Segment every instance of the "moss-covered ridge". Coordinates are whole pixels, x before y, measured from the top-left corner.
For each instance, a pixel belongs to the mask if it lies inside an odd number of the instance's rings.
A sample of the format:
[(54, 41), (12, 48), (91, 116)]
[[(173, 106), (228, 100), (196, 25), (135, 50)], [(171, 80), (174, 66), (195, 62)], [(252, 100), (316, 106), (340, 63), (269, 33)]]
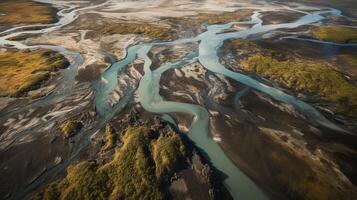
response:
[(111, 149), (115, 147), (116, 141), (116, 137), (117, 139), (114, 128), (109, 124), (107, 124), (105, 128), (104, 137), (104, 145), (102, 149), (102, 151), (110, 150)]
[(20, 96), (25, 94), (30, 90), (39, 88), (43, 82), (47, 80), (51, 77), (51, 73), (63, 68), (67, 67), (69, 64), (64, 56), (56, 52), (49, 50), (37, 49), (39, 50), (8, 50), (4, 52), (0, 52), (0, 96)]
[(357, 117), (357, 87), (345, 79), (341, 73), (334, 70), (325, 64), (299, 60), (299, 59), (294, 60), (280, 61), (275, 59), (270, 56), (266, 56), (259, 53), (242, 60), (241, 65), (244, 70), (255, 73), (273, 80), (288, 88), (311, 93), (317, 94), (327, 100), (334, 103), (336, 107), (336, 111), (342, 113), (352, 116)]
[(122, 139), (122, 145), (115, 154), (113, 160), (101, 166), (93, 162), (85, 161), (73, 166), (69, 167), (67, 176), (61, 182), (50, 185), (40, 199), (106, 199), (164, 199), (167, 197), (163, 186), (167, 179), (183, 161), (186, 154), (186, 148), (180, 136), (171, 130), (165, 133), (156, 132), (143, 125), (135, 127), (129, 127), (126, 131)]
[(56, 19), (56, 13), (57, 9), (45, 4), (37, 2), (26, 0), (2, 0), (0, 3), (0, 13), (2, 13), (5, 15), (0, 15), (0, 24), (5, 25), (28, 24), (35, 24), (39, 23), (46, 24), (54, 22)]
[(239, 10), (231, 12), (213, 13), (201, 13), (197, 15), (188, 17), (189, 18), (195, 19), (201, 21), (203, 21), (210, 25), (217, 24), (221, 24), (238, 21), (246, 20), (250, 17), (254, 10), (250, 9), (241, 9), (243, 10)]
[(174, 33), (172, 30), (166, 27), (155, 25), (148, 23), (126, 23), (128, 22), (118, 23), (114, 22), (109, 24), (108, 22), (105, 22), (99, 25), (95, 24), (91, 24), (84, 27), (87, 29), (94, 31), (95, 34), (105, 35), (122, 34), (141, 34), (145, 36), (153, 39), (157, 39), (166, 40), (171, 38)]
[(313, 29), (312, 33), (314, 38), (321, 40), (333, 42), (340, 43), (357, 42), (357, 29), (340, 26), (331, 25), (329, 26), (320, 26)]

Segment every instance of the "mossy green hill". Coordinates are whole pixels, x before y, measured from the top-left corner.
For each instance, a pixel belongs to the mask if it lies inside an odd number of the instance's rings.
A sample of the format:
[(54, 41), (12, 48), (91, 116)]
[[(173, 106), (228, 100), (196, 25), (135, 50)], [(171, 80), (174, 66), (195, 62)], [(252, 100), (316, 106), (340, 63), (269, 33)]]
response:
[(357, 117), (357, 87), (345, 79), (341, 73), (333, 69), (325, 64), (299, 60), (299, 59), (294, 60), (280, 61), (269, 56), (265, 56), (261, 54), (255, 54), (245, 59), (241, 62), (241, 66), (245, 71), (252, 72), (275, 81), (288, 88), (299, 91), (303, 91), (317, 94), (328, 101), (333, 102), (336, 106), (336, 111), (342, 113), (352, 116)]
[(197, 20), (202, 21), (210, 25), (217, 24), (222, 24), (236, 21), (240, 21), (249, 19), (254, 10), (250, 9), (240, 9), (242, 10), (232, 12), (214, 13), (201, 13), (197, 15), (189, 17), (187, 18), (191, 18)]
[(42, 23), (42, 24), (53, 23), (56, 19), (56, 13), (57, 9), (52, 7), (49, 5), (33, 1), (25, 0), (2, 0), (0, 3), (0, 13), (4, 13), (4, 15), (0, 15), (0, 24), (3, 25), (29, 24), (33, 24)]
[(115, 146), (116, 142), (116, 137), (117, 139), (114, 128), (111, 125), (107, 124), (105, 128), (104, 137), (104, 145), (102, 149), (104, 151), (112, 149)]
[(33, 89), (39, 88), (43, 82), (47, 80), (51, 77), (51, 73), (64, 68), (70, 65), (64, 56), (56, 52), (48, 50), (39, 49), (37, 50), (8, 50), (4, 52), (0, 52), (0, 96), (20, 96)]
[(124, 23), (126, 22), (120, 23), (114, 22), (110, 24), (107, 21), (99, 25), (95, 24), (92, 24), (84, 26), (84, 28), (88, 29), (93, 31), (93, 33), (103, 35), (124, 34), (141, 34), (145, 36), (150, 38), (155, 39), (167, 40), (171, 38), (174, 33), (170, 28), (164, 27), (147, 23)]
[(340, 43), (357, 42), (357, 29), (355, 28), (351, 28), (340, 26), (331, 25), (329, 26), (320, 26), (313, 29), (312, 33), (314, 38), (321, 40), (327, 41)]
[(113, 160), (101, 166), (93, 162), (85, 161), (68, 168), (67, 175), (62, 181), (50, 185), (40, 199), (50, 200), (61, 199), (81, 199), (85, 200), (100, 199), (106, 200), (109, 199), (146, 199), (150, 200), (161, 199), (166, 199), (167, 195), (164, 185), (168, 180), (167, 179), (184, 161), (186, 154), (186, 148), (180, 136), (172, 131), (164, 133), (154, 131), (144, 125), (135, 127), (129, 127), (126, 131), (122, 139), (122, 144), (115, 154)]

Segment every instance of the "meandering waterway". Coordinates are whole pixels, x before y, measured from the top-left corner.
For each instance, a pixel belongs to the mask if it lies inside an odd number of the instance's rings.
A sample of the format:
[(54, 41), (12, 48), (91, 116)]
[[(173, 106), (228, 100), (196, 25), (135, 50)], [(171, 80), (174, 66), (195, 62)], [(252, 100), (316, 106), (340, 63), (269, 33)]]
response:
[[(235, 199), (265, 199), (267, 198), (263, 191), (248, 177), (236, 166), (232, 162), (225, 154), (218, 144), (210, 137), (209, 130), (209, 116), (205, 108), (198, 105), (169, 101), (165, 101), (159, 94), (159, 84), (162, 73), (173, 68), (186, 66), (186, 64), (199, 61), (206, 69), (214, 73), (218, 73), (237, 81), (245, 85), (249, 88), (257, 90), (270, 96), (274, 99), (290, 105), (308, 119), (328, 128), (343, 132), (345, 131), (334, 124), (324, 117), (320, 112), (310, 105), (273, 87), (264, 84), (246, 75), (228, 70), (225, 66), (220, 63), (217, 51), (226, 39), (246, 38), (250, 36), (257, 35), (280, 29), (289, 29), (318, 22), (324, 19), (323, 14), (331, 13), (338, 16), (342, 13), (335, 9), (330, 9), (326, 10), (307, 13), (295, 22), (271, 25), (262, 25), (259, 11), (254, 12), (250, 21), (244, 22), (208, 26), (207, 31), (191, 39), (185, 39), (169, 42), (161, 42), (141, 44), (129, 47), (126, 58), (116, 63), (103, 74), (100, 79), (94, 83), (95, 95), (95, 104), (98, 112), (104, 116), (113, 111), (108, 103), (108, 96), (116, 87), (118, 80), (117, 73), (138, 57), (144, 61), (144, 75), (140, 81), (138, 90), (140, 102), (144, 109), (150, 112), (163, 114), (172, 113), (188, 113), (195, 116), (188, 133), (189, 138), (193, 141), (198, 148), (203, 151), (214, 167), (225, 175), (224, 183), (234, 198)], [(192, 58), (192, 54), (190, 54), (177, 63), (167, 63), (152, 71), (150, 67), (152, 63), (150, 59), (147, 55), (151, 48), (156, 45), (171, 45), (192, 43), (199, 42), (198, 55)], [(238, 32), (221, 33), (226, 29), (230, 28), (234, 24), (251, 24), (250, 28)]]
[[(211, 72), (223, 75), (247, 86), (244, 90), (253, 89), (266, 94), (276, 100), (287, 104), (291, 106), (308, 119), (325, 127), (339, 131), (344, 131), (324, 117), (320, 112), (310, 105), (273, 87), (268, 86), (249, 76), (229, 70), (219, 62), (217, 51), (226, 39), (247, 38), (251, 36), (262, 35), (272, 31), (284, 29), (290, 29), (309, 24), (320, 22), (324, 19), (324, 14), (332, 14), (340, 17), (341, 12), (335, 9), (329, 9), (321, 11), (307, 12), (285, 7), (285, 9), (303, 13), (302, 17), (294, 22), (270, 25), (262, 25), (259, 8), (252, 16), (250, 20), (245, 22), (234, 22), (226, 24), (208, 26), (206, 31), (196, 37), (167, 42), (156, 42), (134, 45), (129, 47), (125, 58), (115, 63), (102, 74), (92, 85), (94, 92), (94, 103), (97, 111), (102, 118), (96, 123), (101, 127), (108, 121), (123, 107), (132, 100), (132, 94), (136, 87), (129, 90), (125, 96), (113, 106), (108, 103), (109, 94), (114, 91), (118, 83), (118, 73), (131, 63), (138, 58), (144, 60), (144, 75), (141, 79), (138, 88), (139, 100), (144, 109), (150, 112), (163, 114), (164, 118), (172, 122), (167, 114), (175, 112), (193, 114), (194, 119), (189, 130), (188, 136), (210, 161), (214, 167), (225, 175), (224, 183), (235, 199), (268, 199), (263, 191), (231, 161), (216, 142), (209, 135), (209, 114), (203, 106), (164, 100), (159, 93), (161, 75), (168, 70), (181, 67), (194, 62), (200, 62), (202, 66)], [(10, 38), (22, 34), (34, 34), (50, 32), (70, 23), (76, 19), (80, 10), (94, 8), (94, 6), (78, 9), (72, 6), (59, 12), (60, 21), (51, 25), (35, 25), (44, 27), (40, 30), (18, 31), (18, 30), (35, 26), (17, 27), (0, 33), (0, 45), (9, 46), (20, 49), (40, 47), (54, 50), (66, 55), (76, 57), (69, 70), (65, 71), (64, 77), (59, 86), (53, 94), (39, 101), (21, 108), (15, 112), (1, 116), (0, 121), (3, 121), (13, 114), (37, 105), (50, 104), (54, 101), (56, 93), (63, 95), (67, 92), (68, 87), (72, 87), (76, 68), (82, 62), (78, 53), (72, 52), (56, 46), (42, 45), (28, 46), (20, 42), (7, 40)], [(162, 45), (171, 45), (195, 43), (199, 42), (198, 49), (190, 53), (178, 62), (164, 64), (153, 70), (149, 69), (152, 63), (147, 54), (153, 46)], [(226, 29), (239, 24), (249, 25), (250, 27), (240, 31), (223, 33)], [(68, 164), (75, 154), (63, 163)], [(91, 129), (89, 133), (94, 133), (96, 129)], [(58, 168), (55, 172), (61, 172)], [(76, 152), (80, 151), (79, 147)]]

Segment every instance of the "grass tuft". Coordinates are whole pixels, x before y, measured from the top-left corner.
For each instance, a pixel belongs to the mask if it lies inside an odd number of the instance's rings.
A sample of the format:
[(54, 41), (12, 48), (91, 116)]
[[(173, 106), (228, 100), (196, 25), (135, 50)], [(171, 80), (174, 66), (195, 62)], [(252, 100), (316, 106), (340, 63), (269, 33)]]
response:
[(105, 128), (104, 137), (104, 145), (102, 149), (104, 150), (102, 151), (106, 151), (111, 149), (115, 146), (116, 142), (116, 136), (115, 131), (113, 127), (111, 125), (107, 124)]
[(65, 138), (68, 138), (72, 136), (80, 130), (83, 126), (83, 124), (79, 121), (74, 120), (70, 120), (65, 122), (61, 125), (61, 129)]

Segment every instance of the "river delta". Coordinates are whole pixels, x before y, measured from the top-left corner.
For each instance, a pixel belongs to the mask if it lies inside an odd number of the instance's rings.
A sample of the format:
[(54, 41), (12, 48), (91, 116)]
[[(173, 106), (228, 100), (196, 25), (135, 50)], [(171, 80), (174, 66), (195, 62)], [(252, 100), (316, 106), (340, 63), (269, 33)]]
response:
[(287, 1), (238, 1), (230, 0), (140, 1), (102, 0), (83, 1), (21, 0), (0, 2), (0, 137), (0, 199), (357, 199), (357, 89), (356, 85), (357, 29), (355, 13), (357, 6), (353, 1), (318, 1), (300, 0), (294, 3)]

